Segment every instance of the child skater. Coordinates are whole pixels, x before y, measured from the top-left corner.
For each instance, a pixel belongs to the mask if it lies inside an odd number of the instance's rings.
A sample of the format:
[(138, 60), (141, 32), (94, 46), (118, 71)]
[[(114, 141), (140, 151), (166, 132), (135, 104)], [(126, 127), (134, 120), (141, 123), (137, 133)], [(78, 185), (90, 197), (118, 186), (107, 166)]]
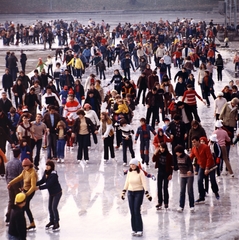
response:
[(24, 137), (22, 137), (22, 139), (20, 141), (21, 159), (20, 157), (21, 161), (22, 162), (25, 158), (30, 159), (31, 159), (31, 152), (32, 152), (31, 148), (27, 143), (27, 139)]
[(37, 69), (39, 67), (41, 73), (43, 68), (44, 70), (44, 64), (46, 67), (46, 64), (41, 60), (43, 59), (39, 58), (38, 63), (36, 67)]
[(128, 147), (131, 154), (131, 158), (135, 158), (135, 154), (133, 148), (132, 134), (134, 134), (134, 132), (131, 125), (130, 127), (129, 123), (128, 125), (126, 119), (122, 118), (120, 121), (120, 124), (119, 129), (121, 130), (122, 134), (123, 153), (123, 166), (126, 166), (127, 164), (127, 149)]
[(56, 131), (57, 129), (57, 134), (56, 132), (57, 138), (57, 159), (58, 157), (57, 163), (64, 163), (64, 153), (66, 141), (66, 125), (61, 119), (57, 124)]

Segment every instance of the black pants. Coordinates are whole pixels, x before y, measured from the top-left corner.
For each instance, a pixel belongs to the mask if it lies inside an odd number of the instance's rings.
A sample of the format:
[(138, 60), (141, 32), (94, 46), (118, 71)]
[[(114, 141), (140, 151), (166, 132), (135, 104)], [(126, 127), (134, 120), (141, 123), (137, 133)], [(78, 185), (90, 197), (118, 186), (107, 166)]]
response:
[(114, 148), (113, 143), (114, 139), (114, 135), (110, 136), (112, 137), (108, 136), (108, 137), (104, 139), (104, 159), (107, 160), (109, 159), (109, 151), (110, 149), (111, 158), (115, 158)]
[(120, 131), (117, 127), (116, 129), (116, 145), (119, 147), (122, 141), (122, 134), (121, 129)]
[(48, 159), (52, 159), (52, 154), (54, 159), (55, 157), (56, 159), (56, 147), (57, 137), (55, 133), (49, 133), (48, 138), (47, 156)]
[(51, 71), (51, 76), (53, 76), (53, 64), (49, 64), (48, 67), (48, 74), (50, 74), (50, 69)]
[(19, 96), (14, 96), (15, 98), (16, 109), (18, 106), (18, 105), (23, 103), (22, 99), (22, 95), (17, 95)]
[(155, 122), (157, 118), (158, 114), (158, 112), (159, 108), (156, 106), (152, 107), (149, 107), (147, 110), (146, 118), (146, 122), (148, 125), (150, 120), (151, 114), (153, 115), (152, 118), (151, 126), (154, 128), (155, 126)]
[(136, 103), (139, 104), (140, 96), (143, 91), (142, 104), (145, 104), (145, 98), (146, 90), (148, 89), (144, 88), (145, 89), (141, 88), (140, 88), (138, 92), (138, 95), (136, 99)]
[(60, 220), (58, 210), (57, 208), (61, 197), (62, 196), (62, 192), (60, 192), (54, 195), (50, 195), (49, 198), (48, 205), (48, 209), (50, 217), (50, 222), (53, 223), (57, 224), (59, 221)]
[(26, 205), (24, 206), (24, 210), (26, 213), (29, 219), (29, 220), (31, 224), (34, 220), (32, 213), (30, 209), (30, 202), (33, 197), (35, 193), (35, 191), (29, 195), (26, 199)]
[(90, 140), (90, 134), (82, 135), (78, 134), (77, 136), (78, 148), (77, 160), (82, 160), (82, 153), (84, 153), (84, 160), (89, 160), (88, 149), (89, 144)]
[(127, 140), (126, 139), (122, 139), (123, 147), (123, 162), (126, 163), (127, 163), (127, 149), (128, 147), (131, 154), (131, 158), (135, 158), (135, 153), (134, 153), (132, 140), (131, 138)]
[[(8, 206), (8, 210), (6, 214), (6, 222), (9, 222), (10, 220), (11, 210), (14, 206), (15, 198), (15, 196), (21, 191), (18, 189), (22, 187), (20, 182), (19, 182), (15, 184), (13, 184), (10, 188), (9, 190), (8, 188), (9, 197)], [(12, 179), (7, 180), (8, 184)]]
[(22, 69), (22, 71), (26, 72), (25, 71), (26, 63), (21, 63)]
[(197, 111), (197, 105), (189, 105), (191, 111), (194, 116), (195, 120), (198, 120), (196, 121), (201, 122)]
[(168, 184), (169, 180), (168, 179), (168, 175), (165, 173), (158, 172), (157, 182), (158, 194), (158, 202), (161, 206), (164, 201), (165, 206), (166, 204), (167, 206), (169, 201)]
[(222, 81), (222, 73), (223, 67), (222, 66), (218, 66), (217, 69), (217, 73), (218, 81)]
[(129, 81), (130, 79), (130, 68), (126, 68), (128, 69), (124, 69), (124, 75)]
[[(4, 91), (7, 93), (8, 92), (10, 100), (11, 98), (12, 100), (11, 91), (11, 87), (7, 87), (9, 88), (4, 88)], [(15, 81), (15, 80), (14, 79), (14, 81)]]
[(34, 164), (35, 166), (39, 166), (40, 154), (41, 149), (42, 145), (42, 139), (38, 139), (36, 142), (34, 139), (31, 139), (31, 145), (32, 153), (34, 148), (36, 145), (36, 155), (34, 159)]

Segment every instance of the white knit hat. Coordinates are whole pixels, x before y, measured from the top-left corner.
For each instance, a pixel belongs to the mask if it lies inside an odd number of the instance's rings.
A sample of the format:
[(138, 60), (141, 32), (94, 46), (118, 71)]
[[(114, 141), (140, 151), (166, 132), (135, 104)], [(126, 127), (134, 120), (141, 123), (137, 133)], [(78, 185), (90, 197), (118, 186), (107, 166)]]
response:
[(129, 165), (133, 164), (134, 165), (138, 166), (139, 160), (135, 158), (134, 158), (130, 160)]
[(217, 120), (215, 124), (215, 127), (220, 128), (223, 126), (223, 125), (221, 120)]
[(216, 134), (213, 134), (209, 137), (210, 141), (215, 142), (217, 142), (218, 141), (217, 136)]
[(223, 92), (218, 92), (217, 95), (217, 97), (221, 97), (219, 96), (223, 97)]

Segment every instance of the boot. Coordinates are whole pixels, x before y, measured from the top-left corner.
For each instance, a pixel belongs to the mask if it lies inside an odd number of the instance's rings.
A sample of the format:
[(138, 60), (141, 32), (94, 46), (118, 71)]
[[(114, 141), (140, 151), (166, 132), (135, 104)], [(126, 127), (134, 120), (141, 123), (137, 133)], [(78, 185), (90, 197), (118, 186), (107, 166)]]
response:
[(35, 229), (36, 227), (34, 222), (35, 221), (31, 222), (29, 226), (28, 225), (27, 230)]
[(47, 229), (48, 229), (54, 225), (54, 223), (53, 222), (49, 222), (45, 227)]
[(59, 223), (55, 223), (52, 229), (54, 231), (56, 231), (60, 229), (60, 227)]

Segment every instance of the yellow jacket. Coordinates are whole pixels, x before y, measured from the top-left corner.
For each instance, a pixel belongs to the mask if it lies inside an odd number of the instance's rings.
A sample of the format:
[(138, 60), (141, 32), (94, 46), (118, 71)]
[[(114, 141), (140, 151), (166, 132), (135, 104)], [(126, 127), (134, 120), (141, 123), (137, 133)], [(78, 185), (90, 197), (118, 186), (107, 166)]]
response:
[(123, 113), (124, 114), (129, 112), (129, 110), (126, 104), (124, 102), (123, 104), (119, 104), (118, 107), (118, 109), (114, 112), (117, 114)]
[(23, 180), (23, 188), (25, 192), (26, 190), (26, 196), (28, 196), (35, 191), (37, 179), (37, 175), (35, 169), (33, 168), (28, 169), (30, 170), (23, 170), (21, 174), (11, 181), (10, 180), (9, 184), (12, 185)]
[(74, 67), (76, 69), (84, 69), (84, 66), (80, 58), (72, 58), (71, 61), (66, 65), (69, 66), (67, 65), (72, 65), (72, 67)]

